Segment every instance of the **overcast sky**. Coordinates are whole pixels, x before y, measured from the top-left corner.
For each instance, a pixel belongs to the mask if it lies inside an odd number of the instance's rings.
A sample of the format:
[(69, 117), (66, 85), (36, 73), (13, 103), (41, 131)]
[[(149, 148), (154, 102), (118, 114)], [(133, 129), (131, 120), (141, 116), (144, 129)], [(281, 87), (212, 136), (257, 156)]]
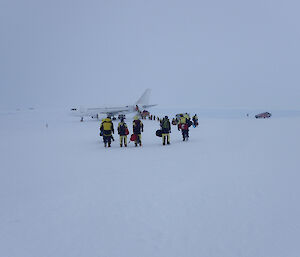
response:
[(97, 106), (134, 102), (146, 88), (152, 88), (152, 101), (163, 106), (196, 106), (206, 108), (263, 108), (300, 109), (300, 29), (300, 0), (208, 0), (181, 0), (83, 0), (0, 0), (0, 108), (13, 108), (23, 106), (76, 106), (80, 105)]

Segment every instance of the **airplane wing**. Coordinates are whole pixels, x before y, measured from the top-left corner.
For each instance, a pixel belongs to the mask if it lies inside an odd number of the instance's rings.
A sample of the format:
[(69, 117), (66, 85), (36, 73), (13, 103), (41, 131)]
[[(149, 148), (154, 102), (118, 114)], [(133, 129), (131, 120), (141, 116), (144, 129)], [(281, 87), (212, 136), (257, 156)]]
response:
[(86, 115), (89, 116), (94, 116), (98, 114), (105, 114), (114, 116), (120, 114), (124, 114), (129, 112), (132, 111), (130, 107), (128, 106), (124, 107), (116, 107), (98, 108), (88, 108), (86, 112)]
[(154, 104), (150, 105), (144, 105), (141, 107), (145, 108), (149, 108), (152, 107), (157, 106), (157, 104)]

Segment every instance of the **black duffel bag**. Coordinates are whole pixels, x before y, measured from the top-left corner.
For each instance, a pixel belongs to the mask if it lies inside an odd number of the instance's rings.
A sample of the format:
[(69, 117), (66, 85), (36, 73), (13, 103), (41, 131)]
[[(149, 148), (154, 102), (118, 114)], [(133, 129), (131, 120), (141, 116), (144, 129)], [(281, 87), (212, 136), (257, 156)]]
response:
[(156, 132), (156, 136), (161, 137), (162, 137), (162, 130), (157, 130)]

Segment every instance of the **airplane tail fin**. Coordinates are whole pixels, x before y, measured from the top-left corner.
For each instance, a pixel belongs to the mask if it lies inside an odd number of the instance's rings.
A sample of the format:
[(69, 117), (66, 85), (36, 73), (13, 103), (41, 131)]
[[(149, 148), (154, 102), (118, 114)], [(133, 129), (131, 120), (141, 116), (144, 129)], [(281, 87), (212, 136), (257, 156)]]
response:
[(143, 94), (138, 100), (136, 103), (136, 105), (149, 105), (150, 96), (151, 92), (151, 89), (146, 89), (146, 90)]

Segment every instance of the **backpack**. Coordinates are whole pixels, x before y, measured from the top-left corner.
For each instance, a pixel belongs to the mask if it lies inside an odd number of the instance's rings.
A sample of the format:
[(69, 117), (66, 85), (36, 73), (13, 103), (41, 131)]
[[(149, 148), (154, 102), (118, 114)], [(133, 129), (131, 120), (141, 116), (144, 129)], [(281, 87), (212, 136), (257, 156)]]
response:
[(118, 130), (120, 131), (118, 131), (120, 135), (123, 135), (124, 134), (125, 136), (126, 132), (126, 128), (125, 123), (123, 123), (119, 126)]
[(140, 133), (141, 129), (141, 121), (139, 120), (135, 120), (134, 123), (134, 133)]
[(101, 124), (103, 125), (103, 130), (112, 130), (112, 122), (110, 121), (105, 121)]
[(188, 125), (186, 124), (181, 124), (180, 127), (182, 130), (187, 130), (188, 129)]
[(162, 123), (162, 128), (167, 129), (169, 129), (169, 124), (168, 120), (164, 119)]

